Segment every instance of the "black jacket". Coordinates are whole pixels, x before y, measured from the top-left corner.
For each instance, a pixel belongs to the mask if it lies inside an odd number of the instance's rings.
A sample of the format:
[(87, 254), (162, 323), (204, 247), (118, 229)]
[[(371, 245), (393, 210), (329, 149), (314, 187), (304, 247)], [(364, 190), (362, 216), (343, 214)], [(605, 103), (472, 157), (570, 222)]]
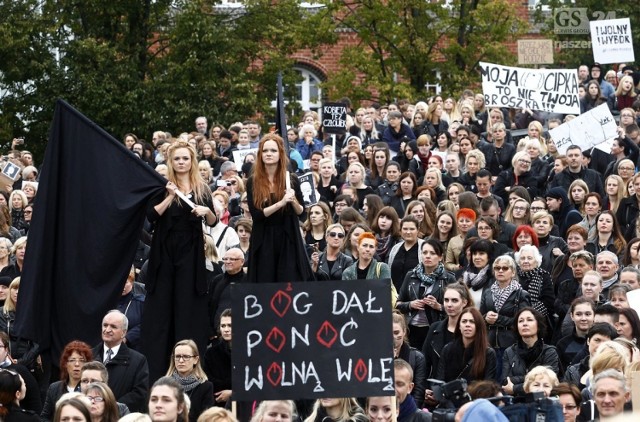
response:
[(231, 363), (231, 350), (228, 343), (221, 339), (206, 350), (204, 360), (203, 369), (207, 375), (208, 379), (214, 384), (214, 391), (217, 392), (224, 390), (232, 390), (231, 377), (232, 368)]
[[(125, 343), (122, 343), (117, 354), (105, 365), (109, 374), (108, 384), (114, 394), (117, 401), (125, 404), (129, 408), (131, 412), (145, 412), (147, 407), (147, 396), (149, 389), (149, 370), (146, 357), (140, 353), (128, 348)], [(104, 344), (102, 343), (92, 349), (93, 355), (95, 360), (102, 361), (104, 354)]]
[(189, 412), (189, 422), (196, 422), (201, 413), (202, 413), (209, 408), (214, 406), (214, 391), (213, 384), (209, 381), (204, 381), (192, 390), (186, 393), (189, 396), (191, 404)]
[[(486, 353), (484, 372), (484, 377), (480, 378), (476, 378), (469, 373), (473, 363), (473, 355), (469, 356), (461, 372), (457, 373), (449, 373), (450, 365), (445, 364), (445, 359), (440, 359), (435, 378), (445, 382), (449, 382), (459, 378), (465, 379), (469, 384), (473, 381), (480, 380), (494, 380), (496, 376), (497, 364), (497, 360), (495, 350), (491, 348), (487, 348)], [(463, 348), (461, 340), (454, 340), (446, 345), (443, 349), (442, 354), (447, 357), (456, 356), (462, 356), (463, 350), (454, 350)]]
[(582, 179), (587, 185), (589, 189), (589, 192), (598, 192), (603, 198), (605, 195), (602, 180), (600, 174), (593, 170), (583, 168), (579, 173), (572, 173), (568, 167), (561, 172), (555, 175), (552, 181), (549, 183), (548, 188), (559, 187), (563, 187), (567, 192), (571, 184), (578, 179)]
[(638, 200), (636, 195), (622, 199), (616, 212), (616, 217), (623, 235), (627, 241), (631, 240), (635, 235), (635, 226), (636, 220), (640, 212), (640, 208), (638, 205)]
[(498, 176), (493, 189), (493, 193), (501, 197), (505, 204), (509, 204), (509, 192), (507, 192), (506, 187), (522, 186), (528, 191), (531, 198), (533, 198), (539, 195), (538, 184), (538, 179), (535, 173), (529, 171), (524, 173), (516, 178), (513, 168), (501, 172)]
[(385, 206), (390, 205), (393, 197), (395, 197), (398, 186), (398, 182), (394, 182), (392, 183), (386, 180), (385, 182), (377, 188), (377, 193), (382, 200)]
[(397, 357), (409, 363), (413, 370), (413, 377), (414, 387), (411, 393), (418, 407), (422, 408), (425, 396), (426, 380), (427, 378), (425, 368), (425, 360), (424, 356), (420, 351), (413, 347), (410, 347), (408, 343), (405, 342), (401, 347)]
[[(510, 346), (516, 342), (516, 335), (512, 329), (516, 313), (522, 308), (530, 306), (530, 296), (525, 290), (519, 289), (511, 293), (498, 313), (499, 315), (496, 322), (492, 325), (488, 325), (489, 333), (489, 342), (492, 348), (505, 348)], [(480, 311), (484, 318), (489, 311), (497, 312), (495, 306), (490, 286), (483, 291), (480, 307)]]
[(448, 321), (448, 317), (443, 320), (432, 323), (422, 348), (422, 352), (425, 358), (426, 379), (434, 378), (437, 370), (444, 346), (448, 343), (447, 339), (453, 339), (453, 333), (447, 333)]
[(318, 268), (317, 273), (318, 279), (327, 280), (342, 280), (342, 272), (348, 267), (353, 264), (353, 259), (343, 253), (339, 253), (336, 260), (330, 270), (329, 267), (326, 256), (326, 252), (322, 252), (319, 257)]
[(516, 149), (514, 145), (509, 143), (505, 140), (500, 148), (497, 148), (494, 143), (483, 141), (478, 141), (477, 148), (484, 153), (486, 161), (485, 168), (490, 171), (493, 176), (498, 176), (503, 171), (512, 168), (512, 159), (516, 152)]
[[(422, 284), (419, 278), (415, 275), (415, 270), (407, 273), (399, 292), (396, 308), (405, 315), (408, 323), (416, 315), (417, 311), (410, 308), (410, 301), (426, 297), (425, 293), (426, 289)], [(440, 304), (443, 305), (444, 290), (446, 285), (453, 283), (456, 281), (453, 275), (445, 270), (441, 277), (438, 278), (434, 284), (432, 291), (428, 294), (435, 297)], [(428, 306), (424, 309), (430, 324), (443, 319), (445, 314), (444, 309), (440, 312)]]
[(522, 358), (518, 352), (522, 352), (523, 344), (519, 343), (513, 345), (505, 350), (503, 357), (502, 368), (502, 378), (503, 386), (508, 376), (514, 385), (514, 395), (518, 395), (522, 396), (525, 394), (523, 385), (526, 374), (533, 368), (537, 366), (546, 366), (552, 369), (555, 373), (559, 373), (559, 359), (557, 351), (554, 346), (543, 344), (541, 352), (535, 360), (527, 366), (526, 362)]
[(590, 356), (586, 355), (580, 362), (569, 366), (566, 370), (564, 376), (564, 381), (575, 385), (581, 390), (586, 386), (580, 382), (581, 379), (584, 375), (590, 369), (589, 364)]

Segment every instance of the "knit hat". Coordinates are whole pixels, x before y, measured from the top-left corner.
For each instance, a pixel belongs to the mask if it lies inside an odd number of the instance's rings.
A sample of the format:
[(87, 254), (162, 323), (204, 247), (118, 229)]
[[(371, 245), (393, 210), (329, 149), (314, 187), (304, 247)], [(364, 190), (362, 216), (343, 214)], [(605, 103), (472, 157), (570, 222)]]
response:
[(0, 276), (0, 285), (2, 285), (6, 287), (10, 287), (9, 286), (12, 280), (11, 277), (6, 276), (2, 276), (1, 278)]
[(556, 187), (549, 189), (549, 190), (545, 196), (549, 198), (567, 200), (567, 193), (565, 189), (561, 187)]

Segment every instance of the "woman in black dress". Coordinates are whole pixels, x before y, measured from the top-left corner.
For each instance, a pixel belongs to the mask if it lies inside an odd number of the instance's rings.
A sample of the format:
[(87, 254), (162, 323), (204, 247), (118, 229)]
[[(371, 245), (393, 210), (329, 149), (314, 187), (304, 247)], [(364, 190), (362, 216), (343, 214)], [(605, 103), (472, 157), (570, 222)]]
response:
[(253, 220), (253, 228), (250, 245), (250, 260), (252, 264), (248, 272), (248, 281), (253, 282), (261, 282), (306, 281), (314, 278), (304, 247), (299, 227), (299, 216), (304, 212), (302, 195), (297, 177), (287, 171), (287, 156), (282, 138), (273, 134), (267, 134), (261, 141), (252, 174), (247, 183), (247, 196), (249, 207)]
[[(168, 180), (165, 197), (159, 196), (151, 200), (147, 214), (149, 221), (156, 224), (151, 248), (146, 286), (147, 291), (141, 329), (143, 353), (148, 357), (150, 379), (159, 379), (166, 371), (166, 363), (176, 342), (185, 338), (193, 339), (201, 350), (205, 350), (208, 339), (208, 324), (194, 324), (193, 321), (208, 321), (206, 264), (204, 249), (203, 224), (211, 226), (218, 222), (212, 206), (211, 192), (199, 173), (195, 150), (186, 142), (178, 141), (167, 149)], [(194, 206), (189, 205), (180, 195), (185, 196)]]

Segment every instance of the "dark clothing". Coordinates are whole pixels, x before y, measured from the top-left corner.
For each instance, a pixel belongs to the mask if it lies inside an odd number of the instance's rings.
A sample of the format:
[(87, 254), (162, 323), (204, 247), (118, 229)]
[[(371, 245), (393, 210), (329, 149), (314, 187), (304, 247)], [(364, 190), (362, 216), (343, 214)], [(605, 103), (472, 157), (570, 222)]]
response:
[(426, 377), (427, 379), (435, 377), (442, 354), (442, 350), (446, 344), (453, 340), (453, 333), (448, 331), (448, 317), (443, 320), (432, 323), (422, 348), (422, 352), (425, 357), (425, 363)]
[(40, 420), (35, 412), (21, 408), (20, 406), (12, 404), (8, 405), (9, 412), (4, 419), (5, 422), (37, 422)]
[(491, 172), (492, 176), (498, 176), (503, 171), (512, 168), (512, 159), (516, 152), (515, 146), (505, 141), (501, 147), (496, 147), (496, 145), (492, 143), (484, 141), (479, 141), (477, 145), (478, 149), (483, 152), (486, 160), (485, 168)]
[(556, 298), (554, 305), (555, 311), (558, 315), (560, 320), (564, 318), (570, 307), (571, 302), (577, 297), (577, 292), (580, 286), (580, 281), (579, 281), (572, 277), (572, 278), (561, 281), (558, 285)]
[[(500, 233), (496, 241), (502, 245), (510, 249), (513, 249), (512, 239), (516, 229), (516, 226), (500, 217), (498, 223), (500, 227)], [(469, 231), (466, 236), (467, 239), (471, 237), (478, 237), (477, 229), (473, 226)], [(495, 257), (500, 256), (497, 250), (493, 252)]]
[[(444, 291), (446, 286), (456, 281), (452, 274), (445, 270), (443, 274), (433, 283), (431, 291), (427, 292), (427, 286), (421, 282), (413, 270), (407, 274), (398, 293), (398, 299), (396, 304), (396, 308), (405, 315), (409, 326), (418, 311), (410, 308), (410, 302), (417, 299), (422, 299), (429, 295), (434, 296), (441, 305), (443, 303)], [(434, 323), (443, 319), (445, 315), (444, 310), (438, 311), (426, 305), (425, 310), (429, 324)]]
[(141, 326), (143, 310), (144, 306), (145, 296), (141, 294), (136, 294), (133, 289), (126, 295), (120, 297), (118, 304), (117, 309), (127, 316), (129, 324), (126, 334), (127, 344), (131, 349), (137, 349), (139, 345)]
[[(147, 212), (148, 220), (156, 224), (150, 255), (146, 285), (147, 292), (141, 326), (141, 349), (147, 357), (151, 379), (158, 379), (166, 373), (167, 363), (176, 342), (186, 338), (194, 340), (199, 350), (205, 350), (208, 340), (208, 326), (194, 321), (207, 321), (207, 276), (204, 252), (203, 220), (192, 213), (192, 208), (180, 199), (174, 200), (161, 216), (154, 207), (164, 200), (165, 195), (161, 194), (150, 201)], [(212, 198), (208, 194), (201, 205), (213, 209)], [(128, 406), (133, 411), (137, 411), (138, 407)], [(197, 202), (195, 197), (191, 199)]]
[(324, 202), (331, 207), (342, 185), (338, 178), (332, 175), (328, 186), (323, 186), (322, 180), (319, 181), (316, 189), (319, 196), (319, 201)]
[(635, 237), (635, 225), (640, 209), (638, 202), (637, 195), (636, 195), (621, 199), (621, 201), (616, 212), (616, 218), (620, 227), (620, 229), (627, 242)]
[(193, 389), (185, 393), (189, 396), (191, 404), (189, 412), (189, 422), (196, 422), (201, 413), (214, 406), (214, 397), (213, 384), (208, 381), (204, 381)]
[(529, 348), (519, 339), (517, 343), (506, 349), (503, 356), (502, 377), (503, 384), (508, 376), (514, 385), (514, 395), (524, 396), (525, 394), (523, 385), (526, 374), (532, 369), (537, 366), (547, 366), (556, 373), (559, 373), (559, 362), (558, 353), (555, 347), (543, 343), (542, 340), (538, 340), (534, 346)]
[(565, 256), (557, 256), (553, 254), (553, 249), (560, 248), (565, 255), (569, 254), (568, 246), (563, 238), (550, 235), (544, 238), (539, 237), (539, 251), (542, 256), (542, 262), (540, 267), (548, 273), (552, 271), (556, 259), (563, 259)]
[[(275, 203), (281, 199), (281, 194), (272, 194), (271, 200), (260, 209), (255, 207), (253, 193), (254, 180), (252, 176), (247, 183), (247, 199), (253, 222), (249, 254), (251, 265), (248, 272), (248, 281), (254, 283), (258, 282), (263, 283), (302, 281), (314, 280), (314, 276), (305, 250), (299, 227), (299, 220), (291, 205), (277, 211), (268, 217), (264, 214), (263, 209)], [(295, 195), (299, 204), (304, 203), (297, 176), (291, 174), (291, 188), (295, 190)]]
[(571, 365), (566, 369), (564, 376), (564, 381), (575, 385), (581, 390), (587, 386), (581, 383), (581, 379), (584, 375), (590, 369), (589, 365), (590, 357), (588, 354), (579, 362)]
[(42, 410), (42, 402), (40, 389), (37, 381), (32, 373), (23, 364), (10, 364), (1, 368), (11, 370), (20, 374), (24, 380), (27, 389), (25, 397), (20, 402), (21, 408), (27, 410), (35, 412), (38, 416)]
[(390, 205), (393, 197), (395, 197), (398, 186), (398, 182), (392, 182), (386, 181), (378, 187), (377, 192), (378, 196), (380, 196), (383, 201), (384, 205), (386, 206)]
[(245, 273), (242, 270), (237, 273), (232, 275), (228, 273), (224, 273), (214, 278), (211, 291), (209, 303), (209, 323), (215, 333), (219, 324), (220, 315), (225, 309), (230, 308), (232, 304), (231, 299), (231, 289), (230, 287), (232, 283), (243, 283), (247, 281)]
[(4, 310), (0, 310), (0, 330), (8, 334), (10, 339), (11, 357), (31, 371), (35, 369), (37, 365), (37, 359), (39, 352), (39, 346), (34, 342), (15, 335), (14, 324), (16, 316), (16, 311), (11, 311), (5, 312)]
[(336, 260), (335, 260), (330, 267), (326, 252), (322, 252), (319, 257), (318, 268), (317, 273), (319, 278), (326, 280), (342, 280), (342, 272), (348, 267), (353, 264), (353, 259), (343, 253), (339, 253)]
[(548, 188), (559, 187), (563, 187), (567, 192), (571, 184), (578, 179), (582, 179), (587, 185), (589, 189), (589, 192), (598, 192), (603, 198), (605, 195), (602, 179), (599, 173), (593, 170), (584, 168), (579, 171), (581, 172), (575, 173), (571, 172), (569, 166), (561, 172), (555, 175), (552, 181), (549, 183)]
[(571, 334), (562, 338), (556, 343), (559, 351), (560, 359), (563, 369), (568, 367), (573, 364), (580, 362), (574, 359), (584, 348), (586, 344), (586, 337), (579, 337), (574, 329)]
[(410, 127), (403, 122), (398, 132), (390, 126), (385, 129), (382, 136), (382, 140), (388, 144), (390, 150), (397, 153), (399, 151), (401, 143), (404, 137), (408, 138), (407, 142), (416, 139), (415, 135)]
[(519, 281), (523, 289), (529, 293), (532, 306), (545, 317), (553, 314), (553, 307), (555, 299), (553, 284), (549, 273), (543, 269), (538, 268), (528, 271), (518, 270)]
[(489, 311), (497, 312), (499, 315), (495, 323), (488, 325), (490, 346), (494, 348), (504, 348), (508, 347), (516, 342), (516, 335), (512, 330), (515, 316), (519, 310), (530, 305), (530, 301), (529, 294), (520, 288), (512, 292), (498, 312), (496, 309), (491, 289), (489, 286), (483, 292), (480, 307), (480, 311), (485, 318)]
[(407, 396), (405, 400), (400, 404), (399, 408), (399, 412), (397, 420), (399, 422), (432, 422), (432, 416), (430, 413), (424, 412), (417, 407), (415, 402), (412, 396)]
[(411, 393), (418, 407), (421, 408), (423, 405), (425, 395), (426, 381), (425, 359), (423, 354), (418, 350), (405, 342), (400, 348), (397, 358), (403, 359), (412, 366), (414, 387)]
[[(50, 385), (46, 395), (45, 401), (44, 405), (40, 414), (40, 421), (52, 421), (54, 418), (56, 401), (57, 402), (63, 394), (67, 393), (67, 386), (66, 381), (56, 381)], [(74, 391), (80, 392), (80, 384), (78, 384)]]
[(526, 172), (519, 176), (516, 176), (513, 169), (509, 169), (501, 172), (498, 176), (493, 189), (494, 194), (502, 198), (505, 204), (509, 203), (509, 192), (504, 188), (508, 187), (512, 188), (515, 186), (522, 186), (528, 191), (531, 198), (539, 196), (538, 185), (538, 181), (536, 174), (530, 171)]
[(445, 382), (449, 382), (459, 378), (465, 379), (469, 384), (474, 381), (479, 380), (494, 380), (496, 376), (496, 354), (493, 348), (487, 348), (485, 360), (484, 372), (482, 377), (473, 376), (470, 372), (473, 364), (473, 344), (465, 349), (462, 340), (458, 338), (446, 345), (442, 352), (443, 356), (447, 356), (446, 363), (444, 358), (440, 360), (435, 378)]
[(204, 357), (203, 368), (208, 378), (213, 384), (215, 393), (224, 390), (232, 390), (232, 384), (231, 382), (232, 378), (231, 349), (229, 343), (219, 338), (219, 341), (213, 344), (206, 352)]
[[(129, 408), (131, 412), (145, 412), (147, 408), (147, 396), (149, 389), (149, 369), (146, 357), (140, 353), (128, 348), (126, 344), (122, 343), (118, 352), (109, 362), (105, 364), (109, 375), (108, 384), (114, 394), (117, 401), (123, 403)], [(98, 361), (102, 361), (104, 354), (104, 343), (92, 348), (94, 359)]]

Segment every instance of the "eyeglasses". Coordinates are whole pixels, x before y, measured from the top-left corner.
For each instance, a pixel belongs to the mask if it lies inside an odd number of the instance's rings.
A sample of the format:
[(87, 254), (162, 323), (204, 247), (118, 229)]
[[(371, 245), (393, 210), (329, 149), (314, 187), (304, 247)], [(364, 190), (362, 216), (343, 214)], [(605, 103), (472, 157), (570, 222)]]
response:
[(329, 232), (328, 235), (329, 237), (333, 237), (333, 238), (337, 237), (341, 239), (345, 237), (345, 234), (340, 232)]
[(626, 114), (622, 114), (619, 116), (624, 117), (635, 117), (631, 114), (628, 114), (624, 113)]
[(69, 359), (68, 358), (67, 363), (72, 364), (81, 364), (86, 363), (86, 360), (84, 359), (72, 358), (74, 359)]
[(579, 406), (575, 405), (567, 404), (566, 405), (562, 405), (563, 410), (567, 410), (570, 411), (574, 410)]
[(546, 208), (542, 207), (530, 207), (531, 211), (535, 212), (539, 211), (546, 210)]
[(618, 167), (618, 170), (625, 171), (633, 171), (636, 169), (632, 167)]
[(234, 262), (239, 260), (243, 258), (237, 258), (225, 257), (221, 259), (223, 260), (221, 261), (234, 261)]
[(196, 356), (186, 355), (175, 355), (174, 359), (177, 361), (186, 361), (190, 360)]
[(104, 402), (105, 399), (103, 397), (97, 396), (88, 396), (87, 394), (86, 398), (93, 403), (99, 403)]
[(523, 164), (531, 165), (532, 163), (532, 162), (527, 160), (521, 159), (520, 160), (519, 158), (518, 163)]

